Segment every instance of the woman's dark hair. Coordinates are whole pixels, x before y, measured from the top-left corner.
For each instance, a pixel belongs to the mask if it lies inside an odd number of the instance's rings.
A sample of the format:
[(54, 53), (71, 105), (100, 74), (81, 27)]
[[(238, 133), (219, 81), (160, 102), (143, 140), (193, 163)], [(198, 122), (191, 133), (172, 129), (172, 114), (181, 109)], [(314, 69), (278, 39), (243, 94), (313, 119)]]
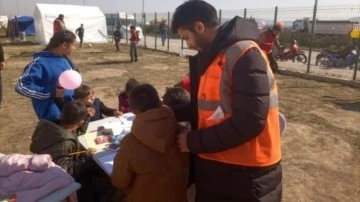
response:
[(126, 82), (125, 87), (125, 92), (128, 96), (129, 95), (131, 91), (135, 86), (139, 85), (139, 83), (136, 79), (132, 78), (131, 78)]
[(183, 88), (175, 87), (169, 87), (171, 88), (167, 88), (165, 93), (163, 97), (163, 104), (169, 106), (173, 106), (182, 104), (186, 103), (190, 101), (190, 96)]
[(50, 51), (50, 50), (58, 47), (63, 43), (65, 42), (69, 44), (74, 42), (76, 41), (76, 37), (74, 33), (70, 31), (66, 30), (65, 31), (61, 31), (54, 34), (50, 40), (49, 44), (48, 44), (44, 50), (45, 51)]
[(204, 1), (200, 0), (190, 0), (177, 7), (176, 9), (174, 14), (173, 14), (171, 27), (172, 31), (172, 32), (176, 34), (178, 29), (181, 28), (186, 29), (192, 31), (194, 30), (194, 23), (197, 21), (201, 21), (205, 26), (210, 27), (214, 27), (218, 25), (219, 25), (219, 20), (217, 16), (217, 12), (215, 8), (211, 5)]
[(77, 101), (69, 101), (64, 104), (61, 115), (61, 122), (62, 124), (71, 125), (76, 124), (83, 120), (84, 120), (87, 115), (87, 109), (85, 105), (85, 104), (82, 103)]
[(81, 85), (81, 86), (75, 89), (74, 92), (74, 98), (77, 99), (81, 99), (86, 97), (91, 94), (92, 90), (89, 86), (85, 85)]
[(132, 110), (137, 110), (140, 112), (144, 112), (153, 109), (158, 108), (161, 106), (161, 102), (158, 93), (154, 87), (152, 85), (148, 84), (139, 84), (132, 89), (130, 93), (129, 100), (129, 104)]

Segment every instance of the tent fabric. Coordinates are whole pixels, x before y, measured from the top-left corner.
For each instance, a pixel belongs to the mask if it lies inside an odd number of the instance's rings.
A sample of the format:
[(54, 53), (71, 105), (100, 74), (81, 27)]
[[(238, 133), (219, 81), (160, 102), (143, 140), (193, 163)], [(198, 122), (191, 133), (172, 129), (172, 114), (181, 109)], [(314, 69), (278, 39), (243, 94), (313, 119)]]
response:
[(30, 16), (17, 16), (17, 18), (13, 18), (12, 20), (13, 26), (17, 21), (18, 25), (19, 32), (25, 32), (27, 36), (32, 36), (36, 34), (35, 29), (34, 21), (34, 17)]
[(6, 16), (0, 16), (0, 28), (5, 28), (6, 29), (8, 25), (8, 17)]
[[(105, 16), (102, 12), (98, 7), (88, 6), (65, 5), (49, 4), (36, 4), (34, 15), (35, 19), (36, 37), (36, 41), (40, 43), (48, 44), (53, 34), (53, 21), (57, 18), (59, 14), (63, 14), (65, 23), (66, 29), (71, 31), (75, 33), (76, 29), (81, 26), (79, 25), (84, 23), (84, 42), (99, 43), (104, 43), (108, 42), (107, 35), (106, 20)], [(79, 40), (78, 36), (77, 38), (78, 42)]]

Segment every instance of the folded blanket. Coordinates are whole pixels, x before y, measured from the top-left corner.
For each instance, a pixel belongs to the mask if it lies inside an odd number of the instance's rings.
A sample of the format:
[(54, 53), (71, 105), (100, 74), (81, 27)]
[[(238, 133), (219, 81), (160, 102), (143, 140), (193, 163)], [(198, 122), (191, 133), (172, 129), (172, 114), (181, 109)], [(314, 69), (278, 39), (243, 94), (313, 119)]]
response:
[(8, 196), (16, 193), (16, 202), (29, 202), (36, 201), (41, 198), (54, 191), (62, 188), (74, 182), (74, 179), (68, 174), (59, 166), (54, 166), (49, 168), (42, 172), (23, 171), (14, 173), (7, 177), (0, 177), (0, 198)]
[(14, 173), (17, 172), (26, 170), (35, 171), (43, 171), (50, 167), (56, 165), (51, 161), (51, 156), (47, 154), (39, 155), (29, 155), (15, 154), (12, 154), (8, 155), (0, 156), (0, 177), (4, 177), (9, 176)]

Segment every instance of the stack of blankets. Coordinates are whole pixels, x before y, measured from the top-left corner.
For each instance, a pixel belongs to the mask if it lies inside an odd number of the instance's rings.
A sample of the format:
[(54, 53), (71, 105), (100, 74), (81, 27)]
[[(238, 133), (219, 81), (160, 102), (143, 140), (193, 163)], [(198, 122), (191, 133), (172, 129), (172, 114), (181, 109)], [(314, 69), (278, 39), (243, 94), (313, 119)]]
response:
[(7, 198), (14, 198), (18, 202), (35, 202), (52, 192), (68, 186), (75, 180), (61, 168), (53, 163), (50, 155), (45, 154), (41, 155), (26, 155), (16, 154), (4, 155), (0, 154), (0, 201)]

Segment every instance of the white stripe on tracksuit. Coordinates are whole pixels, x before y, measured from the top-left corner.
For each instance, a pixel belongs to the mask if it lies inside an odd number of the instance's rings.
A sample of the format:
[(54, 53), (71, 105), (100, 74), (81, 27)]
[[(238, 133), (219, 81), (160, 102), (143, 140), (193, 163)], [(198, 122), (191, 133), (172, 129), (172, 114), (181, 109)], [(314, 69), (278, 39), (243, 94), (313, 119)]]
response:
[(51, 96), (50, 93), (43, 93), (32, 90), (25, 87), (21, 80), (29, 74), (30, 70), (35, 62), (40, 58), (38, 57), (39, 58), (35, 58), (28, 66), (21, 77), (18, 80), (16, 84), (16, 89), (17, 89), (19, 93), (23, 94), (25, 96), (37, 99), (45, 99), (50, 97)]

